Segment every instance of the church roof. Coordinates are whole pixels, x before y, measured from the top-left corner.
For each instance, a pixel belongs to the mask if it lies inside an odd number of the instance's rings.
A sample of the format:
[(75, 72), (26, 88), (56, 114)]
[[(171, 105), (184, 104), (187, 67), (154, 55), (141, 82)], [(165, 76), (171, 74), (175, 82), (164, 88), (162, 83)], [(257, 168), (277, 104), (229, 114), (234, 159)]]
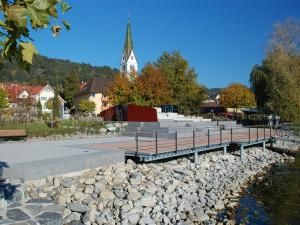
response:
[(128, 21), (126, 34), (124, 48), (124, 52), (126, 56), (127, 60), (129, 58), (130, 54), (133, 49), (133, 43), (131, 30), (131, 26), (130, 21)]

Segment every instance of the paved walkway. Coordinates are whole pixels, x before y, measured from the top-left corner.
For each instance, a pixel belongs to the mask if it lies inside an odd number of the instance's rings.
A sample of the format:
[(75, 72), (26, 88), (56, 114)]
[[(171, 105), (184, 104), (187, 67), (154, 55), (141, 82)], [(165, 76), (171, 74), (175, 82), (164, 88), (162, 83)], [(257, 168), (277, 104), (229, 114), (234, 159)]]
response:
[(129, 137), (103, 137), (103, 138), (69, 140), (65, 140), (32, 142), (26, 142), (6, 143), (0, 144), (0, 162), (4, 162), (8, 164), (9, 168), (4, 169), (4, 177), (14, 179), (22, 178), (23, 179), (38, 179), (50, 175), (54, 175), (98, 167), (118, 162), (124, 161), (124, 149), (119, 147), (129, 142), (132, 143), (135, 138)]

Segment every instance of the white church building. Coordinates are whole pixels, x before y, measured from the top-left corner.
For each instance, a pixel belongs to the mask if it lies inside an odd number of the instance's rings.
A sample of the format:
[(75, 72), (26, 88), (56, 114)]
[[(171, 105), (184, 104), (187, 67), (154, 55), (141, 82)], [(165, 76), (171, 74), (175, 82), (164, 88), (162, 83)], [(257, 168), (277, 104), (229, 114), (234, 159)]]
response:
[(126, 76), (129, 77), (132, 75), (137, 73), (138, 71), (138, 65), (135, 54), (134, 55), (134, 50), (132, 37), (131, 26), (130, 21), (128, 21), (124, 47), (122, 54), (120, 65), (120, 72)]

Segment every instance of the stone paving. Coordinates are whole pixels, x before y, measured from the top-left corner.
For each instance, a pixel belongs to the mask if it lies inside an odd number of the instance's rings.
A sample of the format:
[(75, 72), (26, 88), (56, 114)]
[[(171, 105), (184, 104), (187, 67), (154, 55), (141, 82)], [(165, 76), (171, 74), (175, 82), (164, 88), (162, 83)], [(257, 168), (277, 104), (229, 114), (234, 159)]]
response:
[(51, 200), (43, 199), (28, 199), (21, 202), (14, 202), (8, 205), (6, 210), (0, 218), (0, 224), (7, 225), (9, 224), (14, 225), (39, 225), (37, 224), (46, 225), (62, 225), (62, 218), (64, 207), (63, 205), (59, 205)]

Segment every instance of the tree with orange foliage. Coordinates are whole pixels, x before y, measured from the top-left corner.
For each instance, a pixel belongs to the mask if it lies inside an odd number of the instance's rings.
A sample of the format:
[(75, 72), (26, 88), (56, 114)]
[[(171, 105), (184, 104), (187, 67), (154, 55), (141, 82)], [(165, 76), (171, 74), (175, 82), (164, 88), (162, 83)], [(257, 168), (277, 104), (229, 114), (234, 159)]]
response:
[(108, 90), (108, 95), (110, 100), (113, 105), (122, 104), (132, 104), (143, 105), (143, 100), (141, 99), (141, 95), (139, 92), (139, 87), (137, 79), (129, 79), (125, 76), (121, 74), (117, 74), (119, 75), (116, 75), (114, 81), (110, 86)]
[(138, 78), (138, 82), (140, 94), (142, 95), (141, 97), (144, 101), (144, 106), (159, 106), (164, 104), (168, 104), (171, 100), (171, 92), (166, 80), (163, 75), (160, 69), (151, 64), (149, 64), (145, 66), (145, 67), (142, 71), (140, 76)]
[(245, 86), (239, 83), (233, 83), (228, 86), (228, 87), (221, 91), (220, 96), (220, 103), (223, 107), (228, 108), (236, 108), (234, 109), (243, 108), (247, 108), (254, 107), (256, 106), (255, 97), (254, 93), (248, 88)]

